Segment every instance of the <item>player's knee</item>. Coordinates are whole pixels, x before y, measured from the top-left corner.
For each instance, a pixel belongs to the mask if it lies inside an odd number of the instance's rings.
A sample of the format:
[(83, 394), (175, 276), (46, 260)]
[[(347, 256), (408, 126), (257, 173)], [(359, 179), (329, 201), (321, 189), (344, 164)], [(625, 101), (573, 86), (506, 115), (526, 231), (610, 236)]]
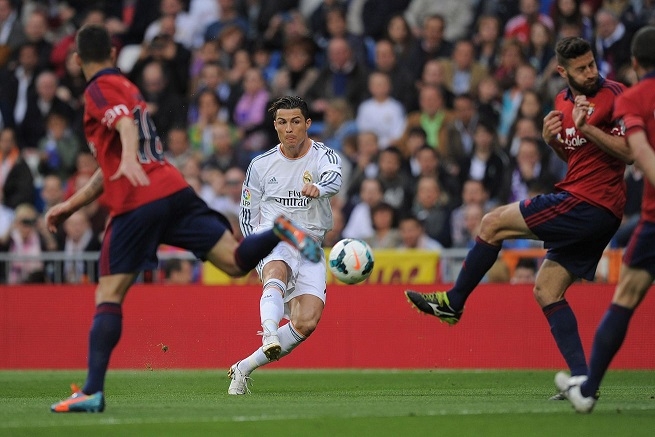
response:
[(293, 325), (296, 330), (305, 337), (309, 337), (313, 333), (316, 328), (318, 324), (319, 318), (302, 318), (293, 321)]
[(480, 230), (478, 236), (483, 240), (489, 243), (494, 243), (494, 241), (500, 226), (500, 215), (495, 211), (491, 211), (483, 216), (480, 226)]

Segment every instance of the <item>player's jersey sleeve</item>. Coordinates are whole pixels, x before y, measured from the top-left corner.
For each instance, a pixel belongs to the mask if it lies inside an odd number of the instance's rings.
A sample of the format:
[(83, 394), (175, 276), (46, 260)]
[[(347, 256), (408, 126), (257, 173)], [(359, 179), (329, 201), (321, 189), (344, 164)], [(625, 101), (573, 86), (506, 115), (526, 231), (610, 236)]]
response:
[(640, 107), (637, 103), (632, 100), (632, 93), (624, 93), (617, 98), (615, 105), (615, 110), (614, 115), (619, 121), (622, 132), (627, 136), (638, 131), (646, 131), (646, 125), (643, 119), (640, 115), (634, 108)]
[(241, 230), (243, 235), (247, 236), (255, 232), (260, 222), (260, 203), (262, 196), (262, 189), (258, 172), (256, 165), (254, 160), (249, 166), (246, 173), (246, 177), (243, 184), (240, 204), (239, 221)]
[(333, 196), (339, 192), (342, 183), (341, 164), (341, 160), (338, 154), (333, 150), (326, 147), (325, 152), (319, 161), (320, 180), (314, 184), (319, 189), (320, 197), (329, 197)]
[(97, 120), (108, 129), (114, 129), (118, 120), (124, 117), (133, 117), (130, 107), (133, 106), (130, 102), (126, 102), (126, 93), (118, 91), (116, 82), (112, 81), (101, 81), (95, 80), (89, 87), (87, 91), (87, 106), (86, 111), (91, 117)]

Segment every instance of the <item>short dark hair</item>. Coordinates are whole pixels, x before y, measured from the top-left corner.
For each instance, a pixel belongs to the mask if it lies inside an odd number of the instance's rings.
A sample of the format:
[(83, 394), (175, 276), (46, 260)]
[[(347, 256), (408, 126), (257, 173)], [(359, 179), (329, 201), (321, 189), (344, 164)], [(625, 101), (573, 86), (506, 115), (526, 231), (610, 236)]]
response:
[(102, 62), (110, 59), (112, 46), (111, 39), (107, 30), (104, 26), (98, 25), (84, 25), (78, 32), (75, 39), (78, 53), (84, 63), (91, 62)]
[(648, 70), (655, 68), (655, 26), (647, 26), (640, 29), (633, 37), (631, 45), (631, 53), (642, 68)]
[(577, 58), (592, 51), (591, 46), (587, 41), (579, 37), (567, 37), (562, 39), (557, 43), (556, 48), (557, 62), (563, 66), (567, 66), (570, 60)]
[(301, 98), (297, 96), (284, 96), (274, 101), (267, 111), (275, 117), (278, 109), (292, 109), (299, 108), (305, 120), (310, 119), (308, 106), (306, 102)]

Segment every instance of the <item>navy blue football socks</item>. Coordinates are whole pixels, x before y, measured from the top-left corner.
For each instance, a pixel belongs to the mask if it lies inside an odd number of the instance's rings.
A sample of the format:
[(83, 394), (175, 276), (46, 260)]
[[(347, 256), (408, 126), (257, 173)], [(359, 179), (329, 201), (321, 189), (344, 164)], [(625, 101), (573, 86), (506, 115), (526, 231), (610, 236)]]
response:
[(590, 360), (588, 380), (581, 387), (581, 394), (586, 397), (594, 396), (600, 385), (601, 381), (613, 358), (620, 348), (626, 336), (630, 320), (635, 310), (614, 304), (611, 304), (604, 316), (595, 334)]
[(587, 367), (584, 352), (580, 338), (576, 318), (571, 308), (566, 300), (562, 300), (541, 308), (546, 317), (551, 328), (551, 332), (561, 353), (565, 360), (571, 372), (571, 376), (583, 375), (587, 375)]
[(457, 311), (462, 309), (468, 297), (483, 278), (484, 276), (497, 260), (501, 247), (487, 243), (478, 237), (473, 247), (468, 253), (463, 264), (460, 272), (452, 289), (447, 292), (451, 308)]
[(99, 391), (104, 391), (104, 384), (105, 376), (112, 351), (120, 339), (122, 328), (122, 309), (120, 304), (116, 303), (102, 303), (97, 306), (90, 333), (89, 341), (88, 373), (84, 387), (82, 391), (87, 394), (93, 394)]

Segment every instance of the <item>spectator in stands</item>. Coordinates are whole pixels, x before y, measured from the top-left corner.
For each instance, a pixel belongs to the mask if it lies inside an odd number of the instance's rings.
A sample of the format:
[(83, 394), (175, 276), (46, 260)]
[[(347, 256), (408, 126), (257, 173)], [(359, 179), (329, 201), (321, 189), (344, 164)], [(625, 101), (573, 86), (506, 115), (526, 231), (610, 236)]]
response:
[(376, 178), (367, 178), (362, 181), (359, 193), (359, 201), (354, 207), (347, 221), (342, 233), (344, 238), (353, 238), (364, 239), (371, 238), (374, 234), (371, 210), (383, 200), (384, 191), (381, 182)]
[(553, 31), (542, 22), (538, 21), (531, 24), (530, 31), (530, 36), (526, 52), (527, 58), (527, 62), (534, 67), (540, 77), (546, 71), (551, 62), (553, 62), (555, 56)]
[(416, 217), (411, 215), (400, 218), (399, 227), (399, 231), (401, 239), (401, 244), (396, 248), (401, 249), (414, 249), (435, 251), (439, 251), (443, 249), (443, 246), (437, 241), (429, 237), (425, 232), (422, 222)]
[[(218, 44), (214, 39), (203, 43), (200, 48), (194, 51), (190, 67), (190, 90), (191, 94), (196, 93), (199, 89), (206, 88), (214, 89), (217, 92), (219, 92), (218, 85), (224, 81), (225, 76), (223, 68), (219, 63), (220, 55)], [(219, 67), (210, 70), (204, 71), (206, 66), (214, 66)]]
[(385, 38), (390, 41), (399, 64), (406, 65), (410, 52), (413, 48), (416, 40), (412, 31), (407, 21), (402, 14), (395, 14), (388, 21), (385, 34)]
[(602, 8), (595, 14), (596, 34), (594, 49), (599, 71), (602, 76), (616, 81), (617, 75), (623, 65), (630, 65), (630, 45), (632, 34), (620, 20), (618, 16), (612, 11), (606, 8)]
[(342, 210), (343, 202), (335, 196), (331, 197), (333, 228), (325, 234), (323, 241), (323, 248), (330, 248), (343, 238), (342, 232), (345, 225), (345, 218)]
[(482, 79), (478, 86), (476, 104), (479, 118), (486, 120), (497, 127), (500, 121), (501, 101), (501, 93), (499, 85), (496, 79), (491, 76)]
[(424, 86), (436, 86), (441, 90), (446, 108), (452, 108), (452, 104), (454, 95), (445, 85), (444, 67), (440, 59), (430, 59), (425, 63), (419, 80), (415, 82), (416, 91), (411, 96), (417, 98), (410, 105), (408, 109), (409, 113), (419, 109), (420, 105), (418, 100), (420, 91)]
[(463, 185), (461, 199), (461, 205), (452, 210), (450, 219), (452, 244), (453, 247), (469, 247), (468, 244), (474, 240), (470, 239), (472, 234), (468, 231), (473, 228), (466, 226), (466, 218), (467, 210), (470, 205), (477, 205), (482, 214), (479, 219), (495, 205), (489, 201), (489, 195), (482, 182), (474, 179), (467, 179)]
[(74, 193), (77, 188), (76, 180), (80, 175), (89, 176), (97, 169), (97, 163), (92, 153), (87, 147), (83, 147), (76, 156), (76, 171), (64, 184), (66, 188), (65, 194), (65, 198), (69, 197)]
[(34, 93), (34, 83), (37, 75), (38, 53), (34, 45), (26, 43), (17, 48), (17, 63), (11, 68), (0, 72), (4, 77), (0, 78), (2, 85), (1, 93), (5, 96), (5, 100), (13, 110), (12, 124), (16, 129), (16, 136), (19, 147), (22, 149), (26, 147), (36, 147), (36, 139), (31, 145), (27, 144), (28, 139), (23, 139), (23, 127), (29, 100)]
[(550, 16), (540, 12), (540, 0), (519, 0), (519, 8), (520, 14), (510, 19), (505, 26), (505, 30), (504, 35), (506, 40), (514, 39), (519, 41), (523, 46), (527, 47), (530, 35), (530, 26), (533, 22), (537, 21), (541, 22), (545, 25), (552, 31), (554, 30), (554, 25)]
[(382, 150), (397, 142), (401, 137), (405, 129), (406, 117), (405, 109), (401, 103), (391, 96), (391, 82), (390, 78), (386, 73), (380, 72), (372, 72), (369, 76), (368, 83), (368, 87), (371, 97), (363, 101), (357, 108), (356, 122), (358, 131), (370, 131), (375, 133), (378, 138), (378, 145)]
[(42, 208), (40, 212), (44, 213), (51, 207), (58, 203), (62, 202), (64, 199), (64, 188), (62, 179), (56, 174), (43, 176), (42, 186), (40, 192), (40, 203), (42, 204)]
[(443, 192), (437, 180), (433, 177), (425, 176), (418, 180), (414, 201), (411, 209), (414, 216), (422, 223), (426, 234), (431, 238), (439, 242), (443, 247), (451, 247), (450, 222), (451, 211), (449, 205), (449, 200), (447, 194)]
[(406, 211), (410, 209), (413, 201), (414, 191), (413, 181), (409, 174), (405, 173), (402, 155), (398, 148), (392, 146), (379, 152), (377, 160), (378, 165), (378, 173), (377, 177), (383, 185), (383, 200), (399, 211)]
[(489, 74), (486, 67), (475, 60), (474, 45), (470, 40), (463, 39), (456, 42), (453, 51), (452, 58), (446, 58), (441, 60), (444, 72), (444, 86), (456, 96), (464, 93), (475, 92), (481, 79)]
[(223, 67), (216, 62), (208, 62), (201, 67), (197, 82), (192, 88), (191, 95), (192, 99), (189, 103), (188, 120), (189, 123), (194, 123), (198, 121), (198, 112), (197, 97), (204, 91), (209, 90), (215, 93), (221, 105), (221, 112), (218, 117), (222, 120), (229, 120), (229, 112), (227, 108), (228, 103), (235, 98), (232, 88), (227, 80), (227, 75)]
[(444, 23), (448, 23), (443, 32), (445, 40), (454, 41), (463, 38), (467, 36), (467, 31), (472, 20), (472, 10), (471, 6), (468, 2), (457, 0), (441, 0), (437, 1), (429, 0), (411, 0), (405, 12), (405, 17), (416, 35), (420, 34), (420, 30), (421, 19), (428, 16), (440, 15)]
[(414, 44), (409, 53), (407, 60), (409, 70), (415, 73), (418, 80), (423, 70), (423, 67), (428, 60), (443, 57), (450, 57), (453, 47), (451, 42), (444, 39), (444, 33), (446, 25), (444, 18), (440, 15), (431, 15), (423, 17), (422, 28), (420, 32), (420, 37)]
[[(0, 237), (0, 251), (7, 252), (17, 257), (24, 256), (38, 257), (43, 252), (56, 249), (56, 243), (45, 228), (38, 218), (38, 213), (32, 204), (23, 203), (16, 207), (15, 212), (14, 222), (9, 234)], [(21, 260), (10, 261), (9, 273), (5, 283), (12, 284), (39, 283), (45, 282), (44, 262), (37, 260)], [(2, 265), (0, 274), (4, 274), (5, 269)]]
[(450, 122), (446, 127), (446, 139), (441, 150), (441, 160), (448, 174), (458, 179), (462, 162), (473, 153), (473, 137), (479, 118), (474, 98), (471, 94), (465, 93), (455, 97), (453, 104), (453, 116)]
[(16, 51), (25, 41), (25, 37), (18, 13), (12, 0), (0, 0), (0, 69), (5, 67)]
[(223, 193), (224, 195), (221, 200), (217, 205), (218, 210), (224, 213), (229, 213), (238, 216), (238, 212), (240, 209), (240, 202), (241, 200), (243, 183), (246, 176), (245, 171), (240, 167), (234, 166), (227, 169), (225, 172), (224, 188)]
[[(80, 209), (88, 217), (94, 234), (99, 235), (103, 235), (109, 216), (109, 212), (102, 197), (92, 201)], [(74, 179), (74, 188), (73, 193), (74, 193), (81, 189), (90, 179), (93, 173), (89, 173), (86, 171), (80, 171)]]
[(212, 125), (213, 150), (212, 154), (207, 157), (202, 161), (202, 165), (218, 169), (224, 172), (230, 168), (236, 166), (240, 166), (246, 169), (248, 163), (244, 159), (240, 160), (236, 149), (239, 135), (235, 127), (225, 122), (219, 122)]
[(129, 76), (136, 83), (140, 83), (144, 75), (144, 69), (154, 61), (160, 63), (166, 79), (167, 91), (176, 93), (180, 95), (186, 95), (190, 79), (191, 52), (181, 44), (174, 41), (172, 36), (167, 34), (159, 34), (149, 43), (144, 43), (142, 49), (139, 59), (134, 65)]
[[(71, 50), (75, 47), (75, 38), (77, 30), (76, 31), (62, 38), (55, 44), (51, 53), (50, 61), (58, 77), (64, 76), (65, 66), (66, 59)], [(80, 27), (87, 24), (104, 25), (105, 18), (106, 18), (103, 10), (94, 6), (82, 12), (83, 16), (80, 23)], [(113, 43), (118, 46), (119, 42), (119, 38), (114, 38)]]
[(70, 128), (70, 121), (65, 115), (55, 111), (51, 111), (46, 118), (46, 135), (38, 141), (39, 161), (38, 170), (41, 175), (56, 174), (63, 180), (67, 180), (76, 171), (76, 159), (80, 149), (79, 137), (75, 136)]
[(138, 82), (148, 107), (148, 111), (154, 123), (161, 138), (165, 138), (170, 128), (175, 125), (181, 125), (186, 122), (187, 110), (186, 102), (183, 96), (179, 94), (175, 87), (171, 86), (163, 63), (158, 61), (152, 60), (144, 66), (141, 72), (141, 78)]
[(477, 62), (486, 67), (489, 72), (495, 71), (502, 41), (501, 32), (501, 25), (498, 17), (493, 15), (483, 15), (478, 18), (475, 32), (472, 39), (475, 49), (475, 58)]
[(321, 135), (323, 144), (337, 151), (342, 151), (345, 138), (356, 135), (358, 131), (356, 121), (354, 120), (353, 109), (345, 98), (335, 98), (328, 101), (324, 116), (324, 126)]
[(63, 224), (64, 233), (64, 238), (58, 242), (58, 250), (66, 254), (66, 260), (60, 265), (62, 269), (60, 278), (61, 277), (65, 283), (73, 284), (93, 282), (97, 282), (99, 271), (97, 257), (90, 261), (81, 259), (85, 253), (99, 252), (101, 247), (101, 243), (97, 234), (93, 232), (88, 216), (82, 211), (77, 211), (70, 216)]
[(368, 132), (359, 132), (356, 137), (356, 152), (354, 158), (353, 169), (351, 174), (350, 181), (345, 190), (349, 201), (356, 198), (361, 189), (361, 184), (364, 179), (377, 177), (378, 171), (377, 159), (379, 151), (379, 147), (376, 134)]
[(404, 63), (399, 63), (398, 56), (394, 50), (393, 43), (387, 39), (382, 39), (375, 44), (375, 52), (374, 69), (388, 75), (391, 81), (391, 96), (402, 104), (406, 113), (416, 99), (416, 87), (414, 86), (413, 75), (406, 67)]
[(196, 42), (195, 29), (200, 26), (193, 22), (191, 17), (188, 12), (184, 10), (184, 2), (181, 0), (160, 0), (160, 18), (151, 23), (146, 29), (143, 40), (145, 44), (152, 42), (154, 38), (162, 33), (170, 24), (164, 22), (168, 20), (172, 20), (174, 29), (174, 33), (170, 34), (176, 42), (181, 44), (186, 48), (190, 50), (197, 47)]
[(457, 238), (453, 237), (452, 246), (454, 248), (472, 248), (479, 232), (481, 223), (485, 212), (479, 203), (471, 203), (469, 204), (464, 204), (460, 207), (462, 212), (461, 216), (462, 222), (458, 224), (459, 232)]
[(520, 257), (518, 261), (511, 278), (510, 281), (511, 284), (532, 284), (535, 282), (537, 269), (537, 260), (533, 258)]
[(494, 71), (493, 76), (502, 92), (503, 92), (510, 88), (515, 84), (516, 72), (519, 66), (525, 64), (525, 56), (523, 52), (523, 48), (519, 42), (513, 39), (504, 40), (501, 46), (499, 59), (495, 70)]
[(307, 38), (287, 40), (283, 48), (283, 65), (279, 68), (272, 81), (271, 86), (271, 96), (275, 98), (287, 95), (295, 95), (304, 98), (310, 88), (315, 82), (319, 74), (319, 70), (314, 64), (315, 50), (314, 42)]
[(397, 221), (397, 210), (386, 202), (382, 202), (371, 209), (371, 214), (374, 231), (374, 235), (364, 240), (374, 249), (392, 249), (397, 248), (401, 241)]
[(582, 8), (583, 0), (555, 0), (552, 4), (551, 18), (553, 19), (555, 30), (555, 34), (558, 40), (561, 36), (562, 28), (568, 25), (573, 25), (578, 26), (581, 30), (580, 36), (586, 40), (591, 41), (593, 37), (594, 30), (592, 21), (590, 17), (582, 13)]
[(73, 116), (73, 109), (69, 106), (56, 95), (58, 84), (58, 79), (54, 72), (46, 70), (38, 74), (35, 83), (35, 94), (28, 97), (27, 105), (24, 117), (22, 123), (18, 124), (18, 131), (26, 148), (37, 148), (40, 140), (47, 135), (46, 121), (50, 113), (56, 113), (63, 117), (68, 125), (71, 123)]
[(194, 269), (193, 262), (187, 259), (171, 258), (163, 262), (163, 268), (165, 277), (165, 281), (167, 284), (180, 285), (184, 285), (193, 283)]
[(244, 73), (243, 86), (243, 92), (237, 101), (232, 118), (236, 127), (240, 131), (241, 145), (237, 151), (242, 162), (248, 162), (267, 147), (269, 142), (266, 131), (270, 129), (270, 125), (264, 125), (267, 118), (267, 105), (270, 99), (270, 95), (261, 70), (257, 68), (250, 68)]
[(192, 152), (200, 154), (203, 158), (209, 156), (213, 151), (213, 135), (212, 126), (220, 121), (225, 121), (220, 119), (221, 105), (217, 95), (211, 90), (207, 89), (200, 92), (197, 97), (198, 117), (197, 121), (188, 126), (188, 130), (191, 147)]
[(540, 94), (533, 90), (526, 90), (523, 94), (514, 120), (510, 126), (506, 139), (503, 143), (506, 151), (512, 157), (516, 156), (518, 149), (518, 143), (520, 138), (528, 136), (533, 137), (538, 137), (542, 128), (544, 113), (543, 103)]
[(182, 125), (178, 125), (172, 127), (168, 132), (164, 154), (167, 160), (175, 166), (178, 170), (182, 168), (184, 164), (193, 153), (191, 150), (188, 134), (186, 128)]
[(432, 85), (422, 85), (419, 94), (419, 110), (408, 113), (405, 134), (402, 140), (404, 142), (410, 130), (416, 127), (421, 127), (426, 133), (426, 141), (429, 146), (433, 147), (441, 152), (441, 148), (445, 146), (447, 127), (452, 120), (453, 115), (446, 107), (444, 100), (442, 89), (440, 87)]
[(498, 133), (502, 142), (506, 141), (511, 126), (515, 119), (522, 101), (524, 93), (529, 90), (535, 90), (537, 82), (537, 72), (533, 66), (529, 64), (523, 64), (516, 68), (515, 83), (502, 94), (502, 107), (501, 111), (500, 124), (498, 128)]
[(548, 168), (543, 166), (542, 150), (542, 146), (537, 137), (525, 137), (520, 140), (517, 155), (513, 161), (511, 170), (510, 188), (508, 202), (513, 202), (523, 200), (529, 198), (530, 187), (536, 185), (540, 186), (543, 191), (548, 192), (552, 191), (557, 180), (548, 170)]
[(48, 19), (47, 15), (43, 9), (38, 8), (29, 14), (25, 22), (24, 31), (26, 42), (32, 44), (36, 47), (38, 54), (37, 70), (51, 69), (50, 58), (53, 47), (51, 43), (46, 38), (49, 30)]
[(0, 186), (4, 205), (13, 209), (23, 203), (34, 204), (35, 199), (33, 178), (32, 173), (28, 165), (22, 157), (17, 144), (14, 130), (10, 128), (4, 128), (0, 133)]
[(82, 144), (86, 142), (83, 132), (83, 118), (84, 110), (83, 93), (86, 86), (86, 81), (82, 73), (80, 66), (75, 62), (73, 57), (74, 51), (71, 50), (68, 54), (65, 63), (65, 71), (59, 82), (55, 95), (72, 109), (72, 117), (70, 125), (74, 133)]
[(248, 20), (242, 15), (238, 7), (238, 2), (235, 0), (217, 0), (219, 7), (220, 14), (218, 20), (207, 25), (204, 35), (205, 41), (217, 40), (225, 29), (229, 27), (237, 27), (242, 31), (244, 35), (248, 32), (249, 26)]
[(368, 71), (364, 65), (357, 62), (351, 49), (345, 39), (336, 37), (330, 40), (327, 49), (327, 65), (323, 67), (315, 83), (307, 92), (307, 100), (312, 102), (310, 108), (313, 114), (312, 118), (321, 122), (329, 100), (336, 97), (341, 97), (347, 99), (353, 107), (357, 107), (367, 96)]
[(509, 159), (505, 152), (501, 149), (494, 126), (485, 121), (480, 121), (476, 128), (474, 136), (474, 148), (472, 156), (466, 161), (462, 167), (461, 176), (463, 181), (470, 178), (482, 181), (492, 201), (502, 204), (506, 202), (508, 194), (509, 184)]

